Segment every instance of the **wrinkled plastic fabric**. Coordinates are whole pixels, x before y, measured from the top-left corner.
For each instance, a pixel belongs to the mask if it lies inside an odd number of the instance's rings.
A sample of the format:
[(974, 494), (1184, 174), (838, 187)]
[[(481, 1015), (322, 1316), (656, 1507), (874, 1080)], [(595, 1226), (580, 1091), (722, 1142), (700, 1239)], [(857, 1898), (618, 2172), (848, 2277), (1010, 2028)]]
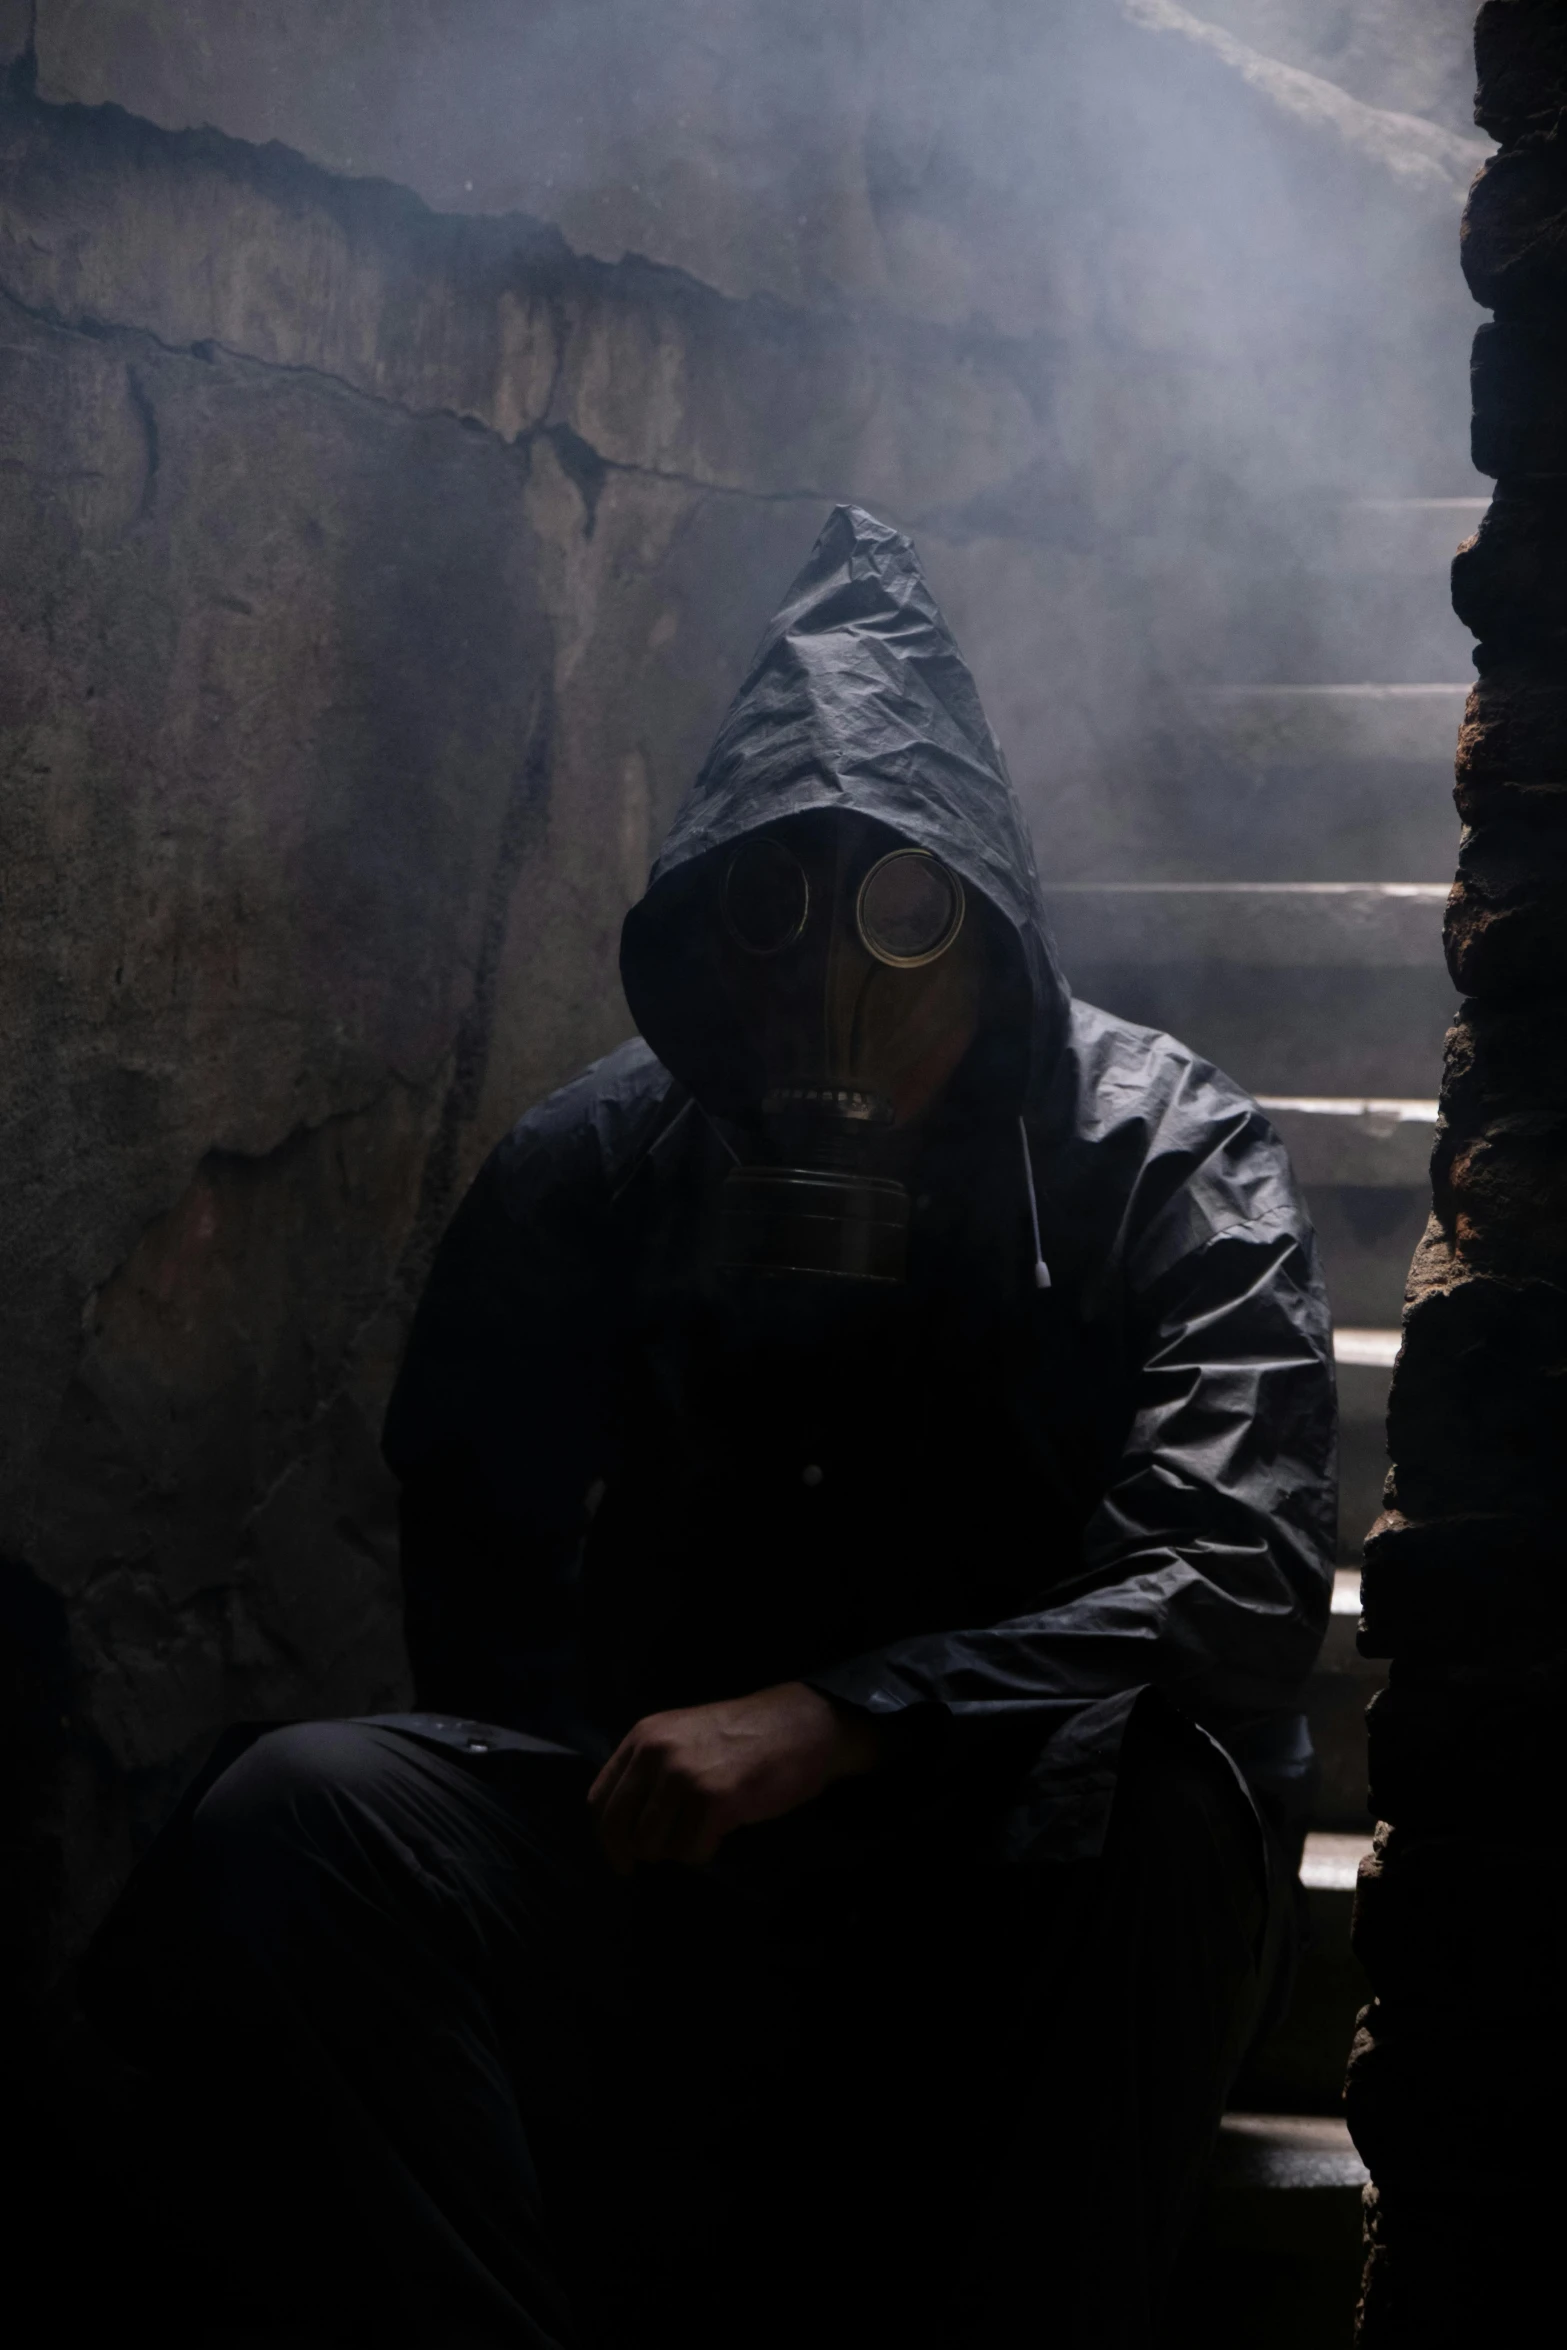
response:
[[(1101, 1848), (1125, 1726), (1143, 1691), (1156, 1689), (1230, 1750), (1276, 1815), (1308, 1793), (1311, 1761), (1297, 1702), (1328, 1617), (1335, 1507), (1330, 1323), (1314, 1245), (1283, 1147), (1249, 1097), (1178, 1043), (1070, 999), (1047, 934), (1032, 853), (1001, 755), (908, 542), (856, 509), (837, 509), (767, 634), (625, 931), (622, 973), (643, 1033), (527, 1115), (484, 1167), (440, 1251), (388, 1418), (387, 1456), (405, 1483), (407, 1617), (421, 1700), (602, 1752), (639, 1711), (797, 1676), (887, 1721), (959, 1776), (975, 1756), (1005, 1757), (1002, 1850), (1065, 1859)], [(716, 1202), (737, 1138), (702, 1100), (703, 1041), (690, 994), (668, 977), (699, 917), (704, 859), (779, 816), (832, 806), (858, 810), (945, 858), (1005, 923), (1027, 981), (1019, 1090), (931, 1138), (921, 1171), (907, 1295), (870, 1309), (825, 1300), (817, 1320), (725, 1290), (711, 1263)], [(1035, 1287), (1020, 1108), (1050, 1289)]]
[(770, 626), (653, 868), (647, 894), (627, 919), (621, 969), (638, 1030), (665, 1062), (689, 1082), (700, 1083), (714, 1010), (709, 994), (706, 1021), (694, 1022), (684, 981), (688, 955), (700, 958), (706, 930), (690, 902), (694, 866), (763, 824), (822, 810), (850, 809), (933, 851), (1000, 912), (1021, 947), (1032, 1017), (1033, 1075), (1043, 1071), (1061, 1044), (1068, 996), (1042, 914), (1033, 850), (1003, 759), (965, 664), (936, 606), (909, 541), (858, 509), (837, 508)]

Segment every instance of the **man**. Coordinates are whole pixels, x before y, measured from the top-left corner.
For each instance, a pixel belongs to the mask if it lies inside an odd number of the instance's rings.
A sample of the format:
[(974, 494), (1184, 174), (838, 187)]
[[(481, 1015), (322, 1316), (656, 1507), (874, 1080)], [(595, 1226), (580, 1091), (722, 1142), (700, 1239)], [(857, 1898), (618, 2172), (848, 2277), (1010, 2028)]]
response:
[(999, 750), (906, 539), (841, 507), (782, 604), (623, 936), (622, 975), (641, 1034), (526, 1117), (484, 1167), (441, 1248), (388, 1417), (387, 1453), (402, 1482), (408, 1641), (422, 1714), (272, 1732), (214, 1779), (189, 1818), (179, 1880), (263, 2177), (247, 2192), (295, 2263), (294, 2301), (332, 2328), (435, 2342), (1144, 2344), (1225, 2094), (1277, 1975), (1311, 1754), (1292, 1706), (1327, 1617), (1333, 1514), (1330, 1334), (1312, 1240), (1279, 1142), (1240, 1091), (1178, 1044), (1070, 1000), (1048, 940), (1032, 856)]

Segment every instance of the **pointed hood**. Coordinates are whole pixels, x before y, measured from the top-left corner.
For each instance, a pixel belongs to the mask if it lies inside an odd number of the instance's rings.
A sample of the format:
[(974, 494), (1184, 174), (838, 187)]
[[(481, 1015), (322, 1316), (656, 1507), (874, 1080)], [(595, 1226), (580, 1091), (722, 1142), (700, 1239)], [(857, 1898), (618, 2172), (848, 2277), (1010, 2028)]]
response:
[(912, 542), (860, 508), (836, 507), (768, 629), (653, 868), (647, 892), (626, 918), (621, 951), (622, 979), (636, 1024), (665, 1065), (692, 1083), (682, 1045), (704, 950), (700, 921), (685, 921), (698, 862), (767, 824), (815, 810), (843, 809), (877, 820), (943, 859), (1002, 916), (1018, 940), (1032, 1011), (1028, 1056), (1031, 1093), (1064, 1038), (1069, 997), (1046, 927), (1032, 847), (1000, 748), (986, 719), (971, 675), (926, 583)]

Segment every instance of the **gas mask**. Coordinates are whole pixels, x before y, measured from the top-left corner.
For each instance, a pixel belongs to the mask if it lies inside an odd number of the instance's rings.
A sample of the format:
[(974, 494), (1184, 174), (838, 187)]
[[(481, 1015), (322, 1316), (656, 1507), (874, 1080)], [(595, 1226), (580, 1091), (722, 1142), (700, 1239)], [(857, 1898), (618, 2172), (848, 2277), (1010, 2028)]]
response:
[(905, 1274), (910, 1201), (900, 1175), (914, 1130), (948, 1087), (979, 1028), (985, 973), (984, 928), (957, 875), (935, 856), (861, 816), (820, 812), (759, 831), (714, 859), (710, 915), (718, 934), (718, 970), (745, 1063), (751, 1151), (724, 1182), (719, 1256), (730, 1267), (898, 1282)]

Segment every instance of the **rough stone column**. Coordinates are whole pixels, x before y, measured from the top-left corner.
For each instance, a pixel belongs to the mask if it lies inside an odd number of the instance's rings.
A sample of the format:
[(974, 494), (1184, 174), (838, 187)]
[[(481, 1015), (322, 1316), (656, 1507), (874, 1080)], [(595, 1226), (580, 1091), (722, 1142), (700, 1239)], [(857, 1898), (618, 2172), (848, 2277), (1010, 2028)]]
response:
[(1522, 2341), (1554, 2323), (1567, 2062), (1567, 1140), (1567, 11), (1560, 0), (1488, 0), (1477, 18), (1478, 122), (1503, 143), (1476, 181), (1464, 222), (1463, 264), (1472, 292), (1496, 315), (1477, 332), (1473, 366), (1475, 463), (1498, 484), (1486, 519), (1454, 561), (1454, 606), (1477, 636), (1475, 685), (1459, 742), (1456, 799), (1465, 827), (1447, 925), (1449, 969), (1464, 999), (1449, 1037), (1433, 1175), (1433, 1215), (1413, 1265), (1390, 1407), (1388, 1504), (1367, 1541), (1361, 1648), (1392, 1661), (1389, 1687), (1370, 1710), (1371, 1803), (1383, 1823), (1357, 1895), (1355, 1942), (1376, 1994), (1354, 2045), (1348, 2094), (1351, 2129), (1372, 2173), (1359, 2338), (1366, 2350)]

